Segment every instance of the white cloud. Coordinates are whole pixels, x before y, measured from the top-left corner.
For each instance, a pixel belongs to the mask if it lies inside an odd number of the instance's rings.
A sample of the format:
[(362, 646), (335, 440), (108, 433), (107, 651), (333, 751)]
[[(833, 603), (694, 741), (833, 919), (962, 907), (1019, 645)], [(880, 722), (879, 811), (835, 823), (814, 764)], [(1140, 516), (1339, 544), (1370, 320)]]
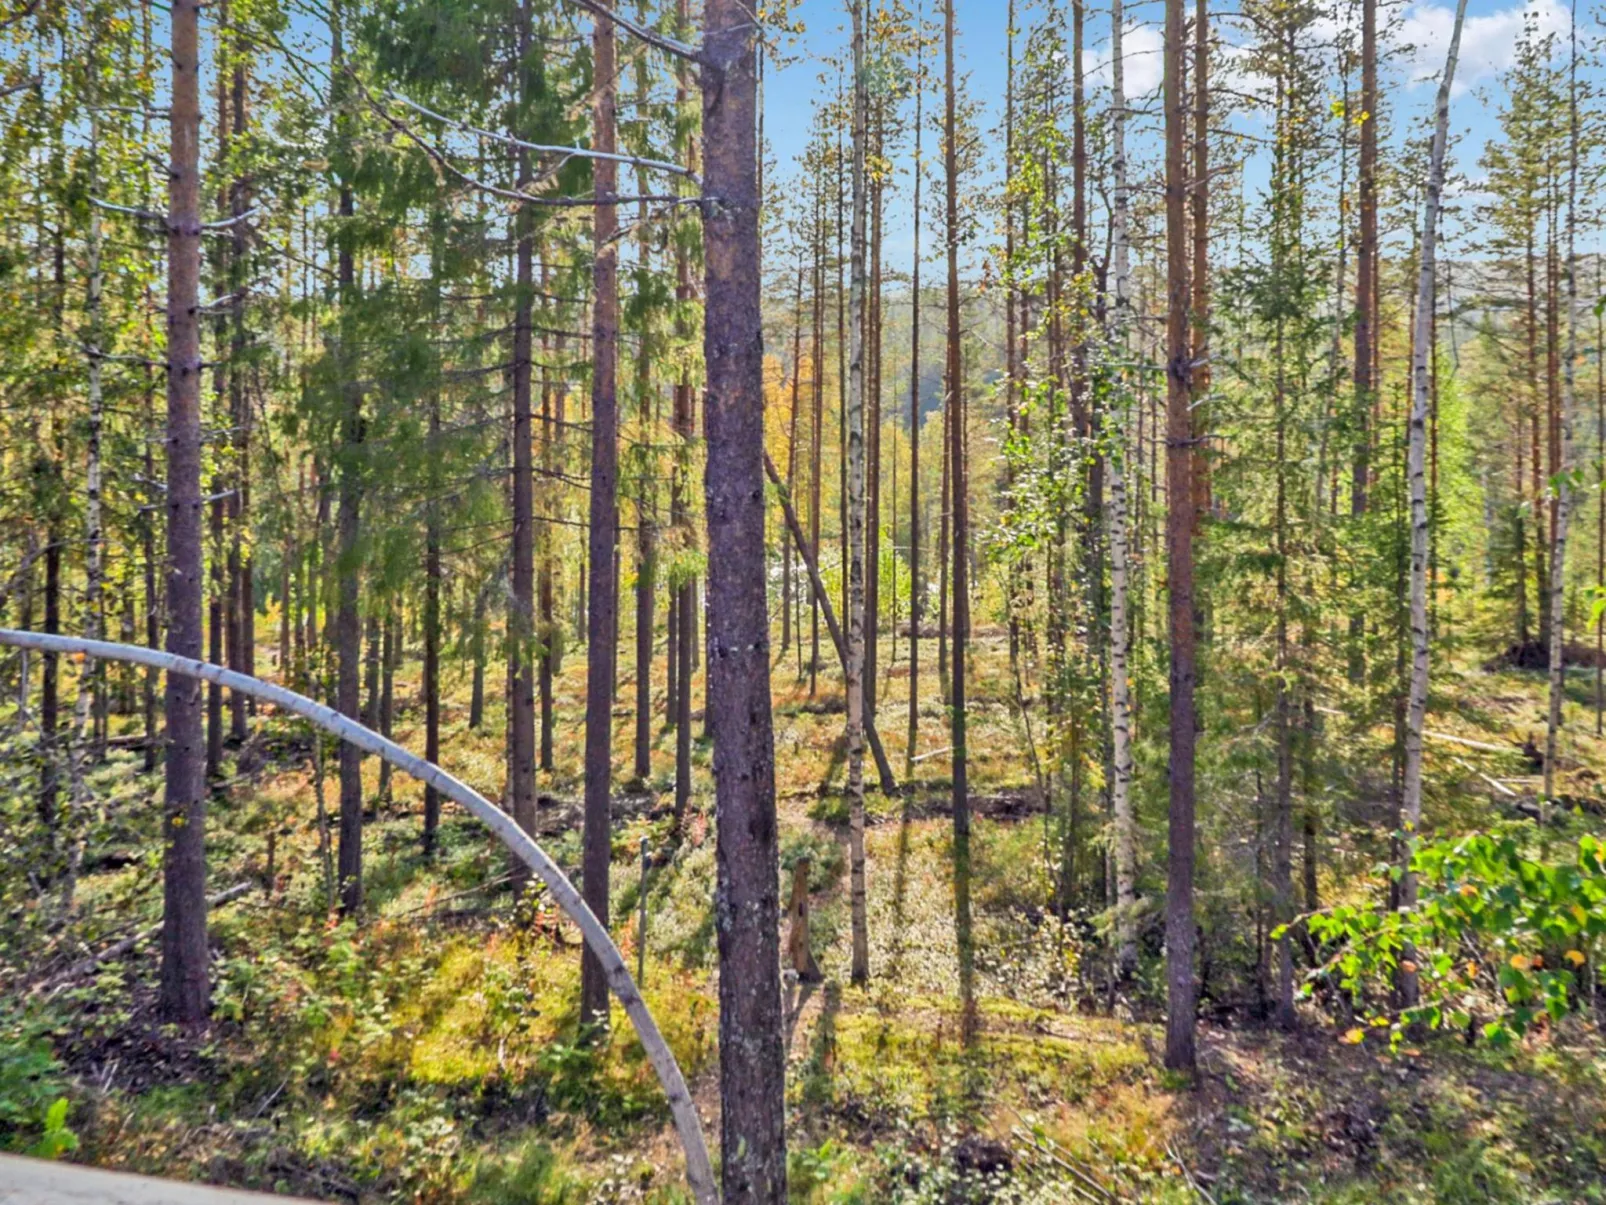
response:
[[(1569, 13), (1557, 0), (1533, 0), (1528, 4), (1521, 4), (1465, 19), (1454, 91), (1462, 92), (1494, 77), (1512, 65), (1527, 22), (1531, 19), (1539, 33), (1564, 33), (1568, 27)], [(1411, 47), (1409, 72), (1414, 83), (1437, 78), (1443, 69), (1454, 17), (1454, 8), (1435, 3), (1413, 3), (1406, 9), (1399, 35), (1400, 43)]]
[[(1124, 27), (1122, 39), (1123, 83), (1128, 99), (1140, 97), (1159, 88), (1163, 78), (1163, 34), (1160, 28), (1152, 24), (1129, 23)], [(1089, 82), (1095, 86), (1110, 87), (1113, 77), (1110, 47), (1107, 40), (1085, 51)]]

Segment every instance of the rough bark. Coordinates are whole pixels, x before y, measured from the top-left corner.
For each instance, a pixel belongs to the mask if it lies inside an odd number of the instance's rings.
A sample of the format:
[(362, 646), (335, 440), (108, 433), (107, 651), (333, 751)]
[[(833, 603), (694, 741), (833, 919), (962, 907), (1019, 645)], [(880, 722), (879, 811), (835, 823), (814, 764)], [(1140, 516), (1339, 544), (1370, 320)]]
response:
[[(612, 710), (617, 638), (616, 516), (617, 474), (617, 381), (618, 311), (616, 230), (617, 163), (600, 158), (593, 163), (593, 238), (594, 242), (591, 406), (592, 433), (589, 528), (589, 589), (583, 855), (585, 901), (599, 917), (608, 917), (611, 850), (611, 803)], [(592, 32), (594, 149), (614, 154), (616, 131), (615, 41), (612, 20), (598, 15)], [(581, 1021), (586, 1026), (606, 1026), (608, 1017), (607, 986), (600, 963), (588, 949), (582, 960)], [(604, 0), (603, 9), (611, 10), (611, 0)]]
[(864, 53), (863, 0), (854, 0), (851, 8), (853, 68), (849, 331), (850, 343), (846, 406), (848, 463), (847, 526), (848, 573), (846, 691), (846, 789), (849, 804), (850, 918), (852, 937), (851, 979), (861, 985), (869, 978), (864, 839), (865, 816), (863, 768), (865, 700), (865, 514), (866, 509), (865, 422), (866, 418), (865, 343), (866, 89)]
[(967, 737), (967, 649), (969, 632), (968, 561), (968, 503), (965, 428), (965, 396), (960, 324), (958, 174), (955, 18), (953, 0), (944, 0), (944, 155), (947, 280), (946, 317), (946, 369), (949, 419), (948, 450), (952, 540), (952, 648), (950, 688), (955, 923), (959, 962), (962, 1040), (973, 1042), (978, 1026), (974, 988), (974, 958), (970, 890), (971, 864)]
[(785, 1081), (779, 965), (778, 863), (764, 538), (763, 346), (760, 313), (755, 27), (744, 0), (706, 0), (703, 75), (704, 234), (706, 267), (704, 353), (707, 370), (705, 503), (709, 547), (721, 550), (708, 566), (707, 711), (714, 748), (717, 847), (716, 934), (720, 963), (720, 1070), (723, 1194), (726, 1205), (779, 1205), (786, 1200)]
[(1554, 478), (1556, 482), (1549, 607), (1550, 619), (1548, 705), (1541, 821), (1546, 820), (1554, 798), (1564, 695), (1565, 661), (1565, 596), (1568, 537), (1573, 506), (1572, 457), (1572, 434), (1577, 344), (1577, 288), (1576, 213), (1580, 147), (1576, 4), (1574, 0), (1570, 33), (1568, 186), (1565, 225), (1566, 253), (1566, 340), (1556, 426), (1557, 461)]
[[(1136, 967), (1136, 828), (1132, 801), (1131, 694), (1128, 660), (1129, 639), (1127, 493), (1128, 467), (1125, 452), (1125, 403), (1113, 413), (1108, 433), (1114, 443), (1110, 455), (1110, 502), (1107, 515), (1111, 562), (1110, 624), (1112, 773), (1111, 791), (1116, 889), (1116, 959), (1118, 976), (1128, 977)], [(1130, 197), (1127, 174), (1123, 41), (1124, 9), (1122, 0), (1113, 0), (1111, 11), (1111, 150), (1112, 156), (1111, 237), (1112, 297), (1111, 330), (1116, 360), (1125, 364), (1130, 352)]]
[[(337, 707), (341, 713), (354, 720), (360, 715), (361, 619), (359, 615), (361, 464), (364, 423), (354, 332), (349, 314), (341, 320), (340, 353), (343, 363), (343, 400), (338, 472), (335, 644), (337, 661)], [(354, 744), (342, 743), (339, 754), (340, 799), (337, 874), (341, 912), (349, 916), (360, 910), (362, 898), (362, 840), (363, 836), (362, 753)], [(343, 307), (355, 301), (356, 277), (351, 235), (343, 223), (337, 239), (337, 287)], [(351, 182), (342, 179), (338, 199), (338, 216), (350, 220), (355, 212)], [(332, 24), (333, 58), (338, 65), (341, 61), (341, 32), (337, 7)], [(342, 112), (336, 121), (343, 126), (350, 124), (350, 114)], [(342, 77), (339, 68), (333, 73), (338, 82)]]
[(1192, 359), (1189, 341), (1189, 268), (1185, 213), (1187, 180), (1184, 156), (1188, 104), (1183, 85), (1184, 35), (1184, 0), (1167, 0), (1165, 10), (1164, 118), (1167, 285), (1166, 526), (1170, 668), (1168, 870), (1166, 916), (1167, 1018), (1165, 1062), (1169, 1069), (1192, 1072), (1196, 1064), (1195, 1019), (1193, 874), (1195, 859), (1195, 651), (1193, 569), (1193, 500)]
[[(200, 345), (197, 311), (201, 254), (200, 231), (198, 2), (174, 0), (171, 6), (171, 69), (167, 323), (167, 653), (198, 661), (202, 651), (202, 591)], [(164, 908), (161, 947), (160, 1000), (164, 1016), (188, 1024), (204, 1020), (209, 1010), (208, 956), (206, 923), (205, 794), (201, 683), (195, 679), (169, 674), (165, 694), (167, 748), (164, 799)]]

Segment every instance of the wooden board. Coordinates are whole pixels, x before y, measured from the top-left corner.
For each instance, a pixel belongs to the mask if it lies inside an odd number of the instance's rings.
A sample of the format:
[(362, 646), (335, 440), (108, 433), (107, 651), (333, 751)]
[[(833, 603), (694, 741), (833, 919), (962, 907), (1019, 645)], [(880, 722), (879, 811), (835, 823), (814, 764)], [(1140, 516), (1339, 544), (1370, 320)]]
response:
[(0, 1154), (0, 1205), (263, 1205), (268, 1202), (310, 1205), (304, 1198), (292, 1198), (133, 1175), (64, 1163)]

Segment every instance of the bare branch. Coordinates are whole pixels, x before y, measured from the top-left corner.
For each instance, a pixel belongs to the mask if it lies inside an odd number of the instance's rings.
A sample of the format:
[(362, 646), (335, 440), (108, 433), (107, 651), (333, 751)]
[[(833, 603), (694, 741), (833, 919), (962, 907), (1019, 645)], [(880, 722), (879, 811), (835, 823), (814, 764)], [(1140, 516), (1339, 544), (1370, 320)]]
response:
[(228, 218), (202, 224), (201, 229), (205, 231), (217, 231), (229, 229), (262, 212), (258, 206)]
[(639, 40), (674, 55), (696, 63), (702, 64), (702, 49), (658, 33), (615, 11), (603, 7), (594, 0), (572, 0), (593, 15), (610, 21), (618, 27), (630, 33)]
[(115, 204), (90, 195), (89, 201), (98, 208), (134, 217), (141, 220), (166, 224), (166, 216), (157, 212)]
[(515, 137), (478, 128), (430, 109), (392, 91), (387, 93), (387, 97), (420, 113), (464, 132), (512, 147), (526, 149), (542, 153), (605, 160), (642, 168), (673, 173), (700, 185), (700, 177), (683, 165), (661, 160), (624, 154), (596, 151), (585, 148), (532, 143)]

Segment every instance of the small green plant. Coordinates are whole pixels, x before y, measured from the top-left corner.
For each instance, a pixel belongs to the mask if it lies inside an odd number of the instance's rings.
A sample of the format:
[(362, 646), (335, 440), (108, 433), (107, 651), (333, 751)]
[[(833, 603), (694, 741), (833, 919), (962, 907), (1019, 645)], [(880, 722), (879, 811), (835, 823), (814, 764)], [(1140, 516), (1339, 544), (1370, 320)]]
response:
[[(1417, 907), (1391, 911), (1376, 905), (1334, 907), (1306, 918), (1311, 935), (1333, 951), (1304, 989), (1325, 977), (1346, 992), (1363, 1021), (1345, 1033), (1344, 1041), (1359, 1045), (1370, 1030), (1387, 1031), (1396, 1050), (1412, 1026), (1471, 1032), (1476, 1014), (1491, 1015), (1477, 1030), (1497, 1049), (1508, 1046), (1543, 1018), (1557, 1022), (1587, 995), (1591, 977), (1601, 975), (1595, 950), (1606, 929), (1606, 842), (1589, 834), (1579, 839), (1574, 858), (1549, 863), (1528, 856), (1519, 825), (1446, 843), (1417, 845), (1410, 863), (1419, 883)], [(1416, 977), (1420, 1004), (1392, 1015), (1368, 1006), (1369, 1000), (1386, 998), (1388, 986), (1407, 975)]]
[(46, 1041), (31, 1026), (19, 1025), (0, 1029), (0, 1149), (20, 1150), (39, 1158), (55, 1158), (78, 1147), (78, 1136), (66, 1125), (70, 1104), (65, 1092), (65, 1074)]

